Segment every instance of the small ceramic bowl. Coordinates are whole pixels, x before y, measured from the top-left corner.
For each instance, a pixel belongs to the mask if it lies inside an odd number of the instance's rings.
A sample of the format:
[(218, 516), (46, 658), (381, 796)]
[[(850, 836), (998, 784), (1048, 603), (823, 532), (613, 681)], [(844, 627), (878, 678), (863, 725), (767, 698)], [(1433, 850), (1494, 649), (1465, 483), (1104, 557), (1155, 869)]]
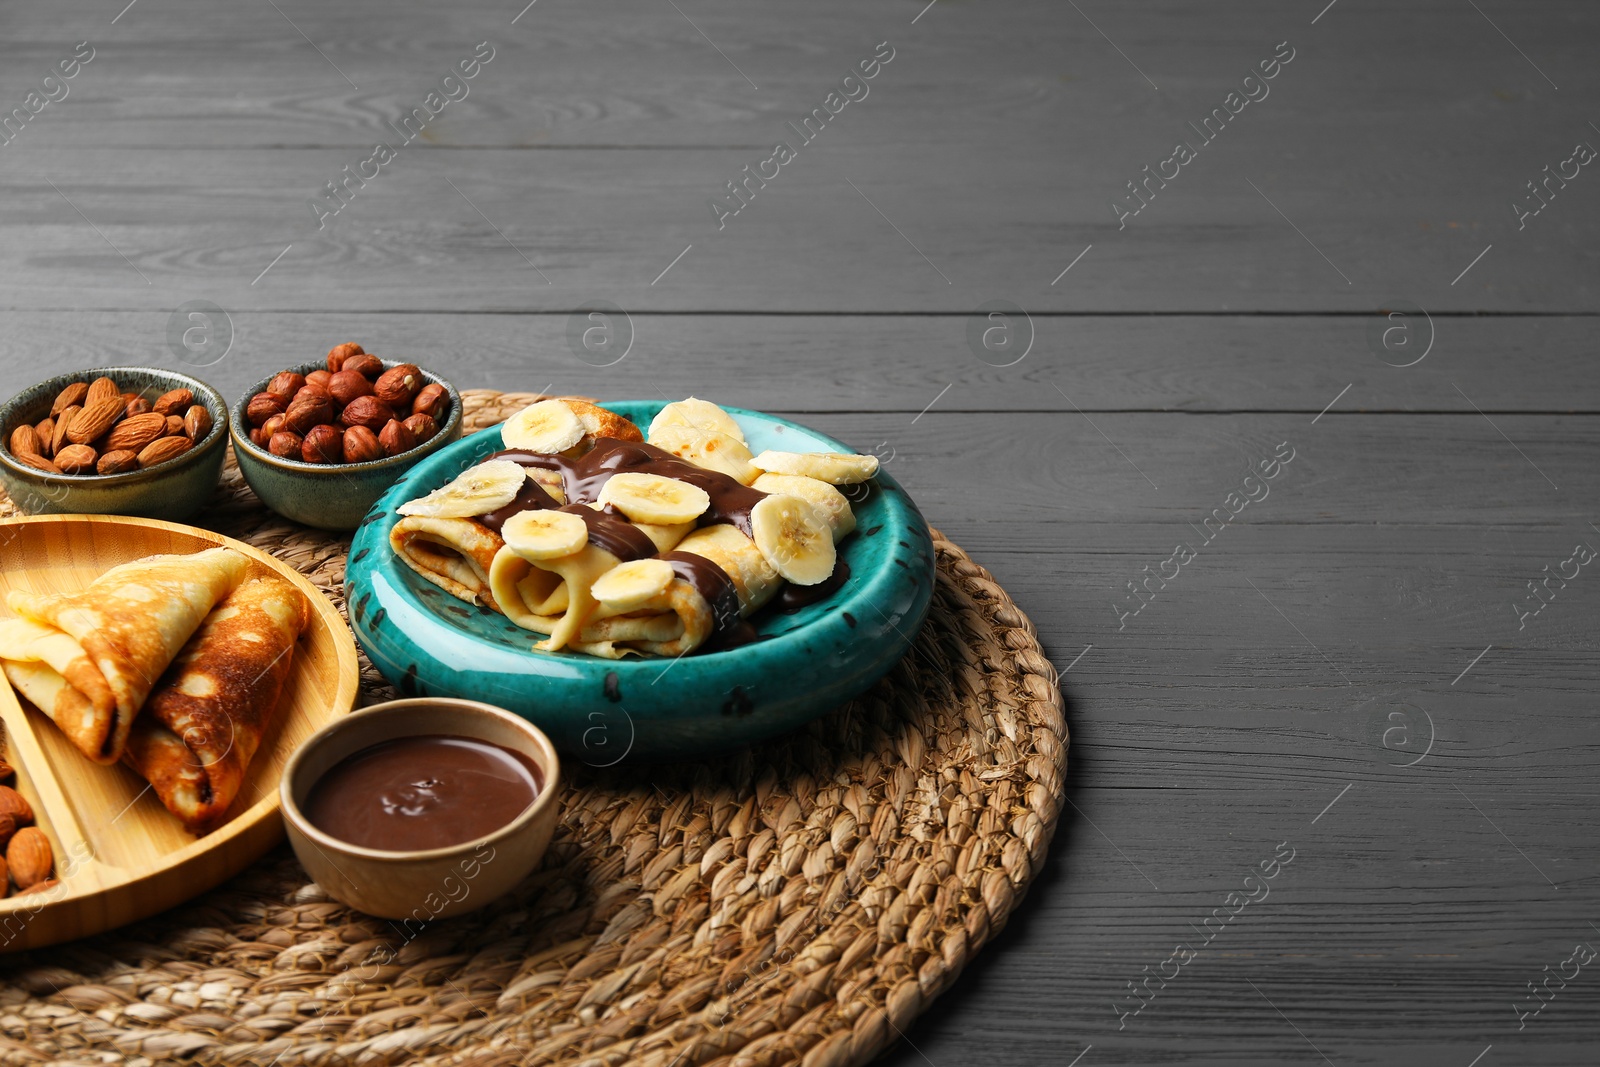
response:
[[(312, 735), (289, 757), (280, 780), (281, 806), (290, 843), (304, 869), (332, 896), (351, 907), (377, 917), (423, 923), (472, 911), (504, 895), (536, 869), (550, 842), (559, 816), (561, 780), (559, 759), (548, 737), (517, 715), (487, 704), (447, 698), (416, 698), (378, 704), (339, 719)], [(385, 851), (354, 845), (324, 833), (309, 822), (301, 808), (316, 781), (338, 762), (362, 749), (384, 741), (420, 735), (450, 735), (488, 742), (529, 757), (541, 777), (539, 797), (515, 819), (491, 834), (448, 847), (408, 852)]]
[[(343, 531), (356, 528), (373, 503), (414, 464), (460, 437), (462, 429), (462, 400), (454, 385), (422, 368), (426, 383), (443, 385), (449, 397), (449, 411), (433, 437), (396, 456), (359, 463), (320, 464), (279, 457), (249, 441), (251, 425), (244, 412), (251, 397), (265, 390), (272, 377), (261, 380), (243, 394), (233, 408), (232, 432), (235, 454), (241, 473), (253, 491), (273, 511), (296, 522), (323, 529)], [(286, 369), (305, 374), (327, 367), (323, 361), (317, 361)], [(384, 360), (385, 370), (400, 365), (401, 361)]]
[[(124, 366), (86, 369), (62, 374), (23, 391), (0, 408), (0, 482), (21, 511), (28, 514), (113, 514), (182, 521), (204, 506), (217, 484), (226, 452), (228, 412), (223, 396), (204, 382), (181, 373), (152, 367)], [(39, 471), (14, 459), (6, 445), (14, 428), (43, 421), (60, 391), (75, 382), (89, 382), (101, 376), (112, 377), (125, 391), (134, 392), (152, 401), (171, 390), (187, 387), (211, 414), (212, 430), (195, 446), (178, 456), (145, 469), (110, 475), (66, 475)]]

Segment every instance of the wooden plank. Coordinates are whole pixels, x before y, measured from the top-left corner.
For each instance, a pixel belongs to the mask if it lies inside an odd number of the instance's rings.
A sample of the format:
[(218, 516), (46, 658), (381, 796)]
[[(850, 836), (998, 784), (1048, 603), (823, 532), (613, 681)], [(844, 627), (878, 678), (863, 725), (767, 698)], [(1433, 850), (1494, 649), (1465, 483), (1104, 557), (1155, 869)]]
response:
[[(1382, 361), (1367, 347), (1369, 330), (1389, 323), (1379, 316), (1033, 316), (1034, 349), (1012, 368), (992, 365), (1006, 359), (970, 345), (967, 315), (749, 316), (631, 314), (605, 323), (620, 354), (631, 326), (633, 347), (623, 359), (582, 347), (582, 331), (597, 324), (575, 313), (516, 315), (230, 312), (233, 347), (215, 363), (216, 350), (173, 348), (167, 334), (173, 311), (11, 312), (0, 336), (0, 375), (22, 386), (45, 352), (52, 366), (88, 367), (142, 362), (187, 369), (232, 397), (277, 368), (317, 357), (338, 341), (354, 339), (379, 352), (404, 355), (448, 377), (460, 388), (542, 389), (617, 397), (707, 395), (725, 404), (799, 414), (870, 409), (883, 412), (1063, 411), (1295, 412), (1313, 418), (1332, 403), (1318, 430), (1354, 412), (1471, 412), (1473, 402), (1487, 413), (1600, 411), (1600, 364), (1591, 358), (1593, 319), (1582, 317), (1435, 318), (1433, 350), (1418, 364), (1401, 370)], [(1425, 346), (1429, 324), (1422, 320), (1412, 343)]]

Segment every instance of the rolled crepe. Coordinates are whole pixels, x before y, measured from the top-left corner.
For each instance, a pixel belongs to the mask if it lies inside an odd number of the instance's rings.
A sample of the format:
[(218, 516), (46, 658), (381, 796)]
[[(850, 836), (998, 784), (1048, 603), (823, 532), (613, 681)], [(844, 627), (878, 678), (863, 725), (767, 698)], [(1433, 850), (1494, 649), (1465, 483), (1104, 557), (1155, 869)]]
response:
[(193, 834), (204, 835), (220, 824), (243, 785), (246, 769), (272, 723), (291, 668), (295, 647), (311, 616), (309, 600), (292, 584), (274, 576), (245, 581), (211, 613), (158, 683), (130, 732), (123, 760), (152, 785), (160, 800)]
[[(619, 613), (611, 613), (604, 605), (595, 610), (571, 649), (606, 658), (618, 658), (632, 651), (672, 657), (691, 653), (767, 604), (785, 583), (749, 537), (733, 525), (719, 524), (698, 529), (681, 540), (674, 551), (663, 556), (679, 575), (657, 598)], [(855, 518), (846, 498), (832, 486), (807, 478), (786, 475), (762, 485), (763, 475), (753, 483), (756, 490), (793, 493), (813, 503), (828, 524), (836, 544), (855, 529)]]
[[(613, 551), (622, 547), (591, 525), (591, 537), (579, 551), (563, 557), (531, 560), (521, 557), (509, 546), (504, 545), (495, 556), (490, 571), (490, 591), (495, 602), (512, 623), (548, 637), (534, 646), (543, 651), (558, 651), (576, 637), (586, 621), (599, 606), (589, 592), (596, 579), (628, 558), (642, 558), (639, 554)], [(669, 550), (694, 529), (694, 522), (669, 525), (626, 523), (647, 537), (652, 554)], [(622, 524), (628, 521), (614, 516), (609, 521)], [(575, 504), (570, 510), (588, 506)]]
[(20, 618), (0, 623), (0, 664), (16, 689), (56, 723), (72, 743), (95, 762), (112, 763), (121, 757), (133, 719), (161, 675), (218, 601), (227, 596), (242, 580), (249, 561), (241, 554), (221, 546), (193, 554), (151, 556), (110, 569), (78, 593), (45, 595), (12, 590), (6, 603)]
[[(448, 518), (405, 516), (397, 522), (390, 532), (391, 548), (401, 560), (421, 577), (465, 602), (481, 604), (504, 614), (504, 609), (492, 593), (490, 574), (493, 562), (504, 543), (496, 529), (480, 521), (480, 517)], [(564, 501), (561, 478), (558, 472), (532, 469), (526, 473), (538, 487), (527, 492), (529, 501), (548, 497), (559, 503)]]
[(495, 610), (502, 610), (491, 591), (490, 570), (496, 555), (504, 545), (503, 539), (495, 532), (473, 518), (439, 518), (408, 516), (397, 522), (390, 531), (391, 548), (404, 563), (424, 579), (463, 601), (482, 604)]

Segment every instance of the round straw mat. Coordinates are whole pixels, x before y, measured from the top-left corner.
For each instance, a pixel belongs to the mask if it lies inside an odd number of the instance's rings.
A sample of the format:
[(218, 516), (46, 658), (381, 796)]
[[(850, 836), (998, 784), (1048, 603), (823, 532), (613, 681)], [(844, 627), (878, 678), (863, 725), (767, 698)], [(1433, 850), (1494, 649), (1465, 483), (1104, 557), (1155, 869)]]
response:
[[(1060, 803), (1068, 740), (1056, 675), (1029, 621), (982, 567), (935, 531), (938, 574), (932, 613), (908, 657), (867, 694), (790, 736), (696, 764), (595, 769), (573, 761), (559, 829), (542, 868), (512, 893), (477, 912), (419, 928), (375, 920), (330, 900), (282, 846), (233, 881), (177, 910), (97, 938), (0, 960), (0, 1064), (142, 1062), (176, 1058), (214, 1064), (649, 1065), (862, 1065), (893, 1043), (1005, 922), (1043, 861)], [(262, 509), (229, 462), (217, 507), (195, 520), (279, 555), (308, 575), (341, 608), (345, 539), (293, 525)], [(466, 393), (469, 429), (492, 425), (536, 397), (480, 391)], [(394, 695), (363, 659), (365, 703)]]

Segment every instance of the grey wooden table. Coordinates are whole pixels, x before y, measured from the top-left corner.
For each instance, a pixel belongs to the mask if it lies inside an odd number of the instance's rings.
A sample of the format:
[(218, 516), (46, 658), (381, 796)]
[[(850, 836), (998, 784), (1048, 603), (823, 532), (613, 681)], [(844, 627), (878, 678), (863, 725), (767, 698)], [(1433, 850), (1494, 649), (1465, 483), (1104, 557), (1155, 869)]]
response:
[(226, 392), (347, 338), (416, 357), (466, 387), (549, 388), (615, 397), (698, 394), (793, 415), (881, 456), (934, 522), (991, 569), (1035, 620), (1061, 673), (1073, 736), (1068, 801), (1049, 865), (1011, 926), (889, 1057), (894, 1064), (1595, 1063), (1600, 992), (1600, 858), (1596, 854), (1596, 724), (1600, 369), (1590, 339), (1597, 310), (1596, 7), (1577, 3), (1307, 1), (1218, 5), (894, 0), (753, 5), (717, 0), (399, 2), (15, 0), (0, 18), (0, 370), (8, 393), (56, 368), (133, 361), (194, 368)]

